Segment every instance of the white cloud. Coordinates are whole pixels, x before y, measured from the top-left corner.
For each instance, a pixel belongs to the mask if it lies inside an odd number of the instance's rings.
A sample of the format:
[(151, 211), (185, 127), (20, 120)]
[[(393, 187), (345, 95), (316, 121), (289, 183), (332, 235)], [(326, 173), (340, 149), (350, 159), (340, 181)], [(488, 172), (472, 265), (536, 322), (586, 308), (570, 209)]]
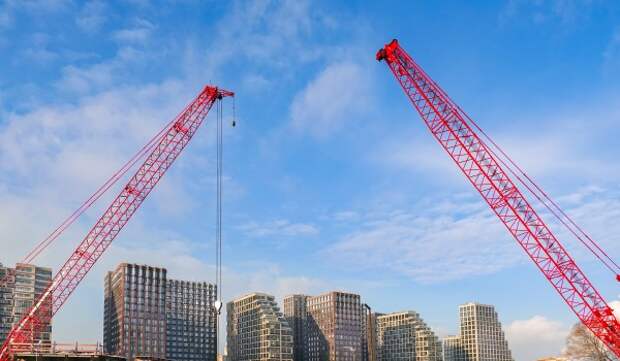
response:
[(617, 72), (620, 68), (620, 28), (617, 28), (612, 34), (611, 38), (603, 54), (603, 70), (608, 73), (612, 73)]
[(73, 65), (69, 65), (62, 68), (62, 76), (55, 86), (60, 90), (64, 92), (82, 94), (86, 94), (114, 88), (127, 83), (131, 72), (132, 66), (148, 60), (149, 54), (143, 51), (130, 46), (123, 46), (118, 49), (114, 57), (82, 67)]
[(106, 13), (106, 5), (104, 2), (97, 0), (93, 0), (86, 3), (82, 8), (80, 12), (75, 21), (78, 27), (87, 32), (97, 32), (105, 22), (107, 18)]
[[(399, 209), (384, 202), (385, 210), (371, 209), (364, 217), (349, 220), (350, 225), (357, 229), (345, 236), (326, 250), (330, 256), (341, 261), (346, 266), (351, 264), (368, 269), (386, 269), (406, 275), (419, 282), (440, 282), (496, 272), (526, 260), (526, 256), (497, 218), (477, 195), (468, 193), (464, 195), (458, 194), (440, 199), (435, 198), (422, 200), (409, 209)], [(603, 248), (615, 260), (620, 254), (620, 226), (617, 221), (620, 216), (620, 193), (616, 190), (604, 190), (594, 187), (559, 198), (573, 200), (560, 202), (564, 208)], [(574, 238), (545, 212), (540, 213), (577, 262), (591, 266), (596, 259)]]
[(374, 269), (386, 269), (406, 275), (419, 282), (430, 283), (464, 278), (476, 275), (492, 273), (515, 264), (523, 259), (513, 241), (492, 213), (477, 199), (455, 197), (433, 205), (423, 201), (410, 211), (397, 210), (379, 213), (367, 218), (358, 226), (358, 230), (347, 235), (334, 245), (328, 248), (327, 253), (345, 265), (352, 263), (359, 267)]
[(237, 1), (232, 3), (232, 10), (219, 21), (216, 27), (217, 34), (211, 48), (218, 50), (205, 59), (200, 55), (201, 62), (206, 61), (206, 67), (211, 70), (216, 68), (233, 58), (251, 59), (253, 64), (267, 66), (271, 68), (280, 68), (287, 65), (292, 61), (297, 61), (314, 57), (313, 52), (304, 41), (312, 31), (317, 18), (322, 18), (310, 4), (308, 0), (294, 1), (274, 1), (251, 2)]
[(254, 237), (279, 236), (290, 237), (315, 235), (319, 233), (319, 229), (315, 226), (311, 224), (299, 223), (293, 223), (287, 220), (280, 219), (274, 221), (261, 223), (255, 222), (250, 222), (238, 227), (248, 235)]
[(616, 318), (620, 321), (620, 300), (617, 300), (610, 302), (609, 305), (614, 311), (614, 314)]
[(136, 19), (133, 26), (128, 28), (123, 29), (116, 31), (113, 35), (114, 39), (120, 42), (138, 43), (142, 43), (148, 40), (152, 33), (155, 27), (152, 23), (145, 19)]
[[(607, 137), (614, 132), (620, 115), (612, 105), (618, 101), (613, 97), (591, 106), (604, 109), (604, 113), (594, 114), (578, 109), (567, 109), (561, 113), (556, 113), (549, 118), (543, 114), (543, 119), (531, 119), (514, 122), (506, 121), (501, 129), (485, 130), (519, 166), (540, 183), (544, 181), (554, 182), (560, 176), (570, 177), (569, 182), (564, 183), (571, 185), (592, 184), (615, 185), (620, 178), (620, 166), (611, 148), (599, 149), (603, 145), (612, 144)], [(374, 163), (400, 170), (407, 170), (438, 179), (464, 184), (464, 178), (458, 168), (427, 129), (417, 126), (405, 130), (399, 135), (389, 138), (380, 145), (377, 151), (367, 154), (367, 158)], [(603, 119), (594, 127), (585, 126), (592, 117)], [(528, 125), (530, 122), (540, 124), (534, 133)], [(417, 122), (422, 122), (412, 107)]]
[(533, 0), (509, 0), (501, 12), (499, 17), (500, 21), (505, 22), (516, 17), (516, 16), (525, 14), (533, 23), (540, 24), (554, 21), (558, 21), (562, 24), (571, 24), (581, 19), (588, 17), (595, 1), (589, 0), (551, 0), (547, 1)]
[(330, 64), (294, 98), (290, 110), (291, 124), (294, 129), (301, 132), (306, 132), (313, 136), (321, 138), (329, 135), (339, 130), (347, 124), (357, 121), (372, 104), (372, 98), (370, 94), (371, 82), (366, 71), (358, 64), (350, 62), (344, 62)]
[(360, 217), (359, 213), (355, 211), (339, 211), (341, 212), (337, 212), (333, 215), (333, 219), (337, 221), (351, 221), (358, 220)]
[(508, 325), (505, 330), (506, 337), (513, 354), (515, 361), (525, 361), (536, 360), (545, 357), (560, 356), (565, 344), (565, 339), (570, 331), (570, 327), (563, 324), (561, 322), (550, 320), (542, 316), (538, 315), (526, 320), (517, 320)]

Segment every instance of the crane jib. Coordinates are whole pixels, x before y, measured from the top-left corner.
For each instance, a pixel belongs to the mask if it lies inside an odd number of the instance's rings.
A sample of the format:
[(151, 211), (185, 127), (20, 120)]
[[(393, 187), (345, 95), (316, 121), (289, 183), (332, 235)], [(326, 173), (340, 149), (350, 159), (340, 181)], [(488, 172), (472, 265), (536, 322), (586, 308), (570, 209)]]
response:
[(16, 322), (0, 349), (0, 361), (7, 361), (16, 352), (29, 350), (37, 335), (49, 325), (53, 316), (64, 304), (86, 275), (120, 232), (184, 149), (192, 138), (215, 102), (225, 97), (232, 97), (235, 93), (212, 86), (206, 86), (165, 131), (161, 136), (157, 135), (158, 143), (148, 147), (150, 151), (143, 163), (88, 233), (80, 244), (57, 273), (48, 287), (26, 312), (20, 321)]
[[(386, 63), (430, 131), (511, 234), (584, 325), (590, 329), (615, 355), (620, 357), (620, 325), (610, 307), (516, 185), (517, 181), (525, 183), (513, 170), (512, 164), (518, 171), (522, 171), (486, 134), (472, 119), (468, 117), (400, 46), (395, 38), (377, 52), (376, 59)], [(559, 211), (553, 215), (564, 217), (562, 222), (607, 266), (616, 273), (615, 277), (619, 282), (618, 265), (604, 251), (551, 200), (542, 189), (532, 182), (534, 187), (526, 189), (535, 192), (544, 205)], [(493, 150), (474, 129), (478, 130), (498, 151)], [(507, 159), (500, 158), (498, 154), (504, 155)], [(524, 178), (531, 180), (524, 172)]]

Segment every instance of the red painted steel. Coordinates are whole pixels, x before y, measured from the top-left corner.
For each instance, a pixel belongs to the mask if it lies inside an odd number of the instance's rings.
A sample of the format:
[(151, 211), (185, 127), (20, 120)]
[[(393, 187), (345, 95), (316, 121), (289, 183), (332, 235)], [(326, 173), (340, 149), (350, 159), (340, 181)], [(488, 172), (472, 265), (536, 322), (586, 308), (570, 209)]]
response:
[(89, 271), (120, 232), (192, 138), (215, 102), (223, 97), (234, 96), (234, 93), (211, 86), (206, 86), (203, 90), (176, 119), (149, 154), (144, 162), (58, 272), (47, 289), (22, 318), (12, 329), (0, 350), (0, 361), (7, 361), (13, 353), (21, 351), (17, 345), (30, 345), (39, 333), (50, 323), (51, 319), (59, 310)]
[(502, 167), (493, 153), (466, 121), (467, 117), (447, 95), (400, 46), (394, 39), (377, 52), (377, 61), (385, 61), (431, 132), (525, 251), (577, 316), (616, 356), (620, 356), (620, 325), (609, 306), (527, 200)]

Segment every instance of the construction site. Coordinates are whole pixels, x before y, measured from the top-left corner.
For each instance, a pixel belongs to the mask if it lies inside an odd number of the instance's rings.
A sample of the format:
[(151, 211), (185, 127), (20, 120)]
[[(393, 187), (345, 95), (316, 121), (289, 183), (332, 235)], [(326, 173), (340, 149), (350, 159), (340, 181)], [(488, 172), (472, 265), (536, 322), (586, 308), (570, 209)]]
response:
[[(0, 266), (0, 361), (77, 360), (123, 361), (196, 360), (378, 361), (405, 360), (395, 356), (401, 347), (411, 347), (412, 360), (513, 361), (494, 307), (472, 302), (460, 306), (461, 323), (467, 312), (487, 318), (498, 346), (485, 350), (466, 343), (462, 324), (458, 336), (447, 336), (442, 343), (416, 311), (385, 314), (376, 311), (356, 295), (338, 291), (312, 296), (300, 292), (286, 297), (281, 311), (275, 297), (247, 288), (248, 295), (234, 300), (231, 294), (222, 295), (232, 281), (226, 277), (228, 257), (234, 259), (224, 235), (228, 222), (227, 187), (231, 181), (224, 169), (224, 144), (228, 134), (244, 128), (247, 115), (241, 123), (237, 114), (249, 103), (244, 98), (265, 96), (259, 93), (237, 92), (234, 83), (203, 85), (193, 99), (143, 145), (133, 144), (138, 150), (56, 226), (46, 225), (49, 230), (12, 268)], [(562, 204), (571, 202), (553, 197), (500, 143), (475, 120), (475, 113), (466, 113), (450, 95), (450, 86), (441, 87), (432, 77), (448, 70), (444, 62), (435, 66), (412, 56), (423, 52), (418, 45), (394, 39), (377, 45), (377, 53), (364, 53), (376, 69), (398, 109), (409, 121), (421, 123), (443, 154), (461, 177), (457, 189), (477, 194), (474, 207), (493, 219), (493, 227), (501, 226), (503, 234), (514, 241), (512, 245), (538, 274), (536, 281), (526, 274), (523, 284), (544, 280), (548, 291), (524, 295), (524, 299), (549, 299), (564, 305), (557, 312), (579, 324), (609, 361), (620, 359), (620, 325), (612, 303), (620, 278), (620, 267), (614, 258), (616, 249), (610, 249), (583, 225), (580, 218)], [(203, 162), (213, 174), (214, 194), (207, 195), (215, 206), (215, 226), (198, 213), (185, 218), (214, 230), (214, 244), (205, 249), (210, 260), (208, 282), (192, 282), (179, 279), (163, 265), (147, 266), (114, 256), (118, 268), (107, 270), (104, 283), (104, 309), (92, 311), (103, 314), (103, 339), (91, 345), (84, 340), (56, 340), (53, 320), (62, 309), (67, 314), (74, 312), (69, 301), (135, 216), (156, 192), (161, 179), (185, 157), (200, 157), (189, 146), (202, 127), (214, 140), (215, 161)], [(42, 256), (63, 253), (66, 232), (84, 220), (95, 220), (60, 264), (49, 265)], [(417, 345), (402, 346), (386, 341), (400, 325), (416, 325), (406, 331), (416, 335)], [(313, 236), (320, 233), (311, 226), (293, 228), (287, 221), (274, 221), (280, 232)], [(255, 224), (229, 226), (263, 236), (273, 234)], [(493, 127), (509, 134), (515, 125), (501, 121)], [(342, 318), (326, 316), (330, 306), (344, 310)], [(237, 162), (227, 167), (256, 169), (256, 164)], [(364, 98), (347, 106), (364, 110)], [(167, 192), (174, 189), (178, 176), (169, 179)], [(442, 192), (443, 180), (431, 185), (436, 192)], [(362, 343), (352, 327), (353, 320), (362, 333)], [(332, 262), (326, 254), (319, 254), (319, 261)], [(302, 259), (307, 245), (298, 244)], [(343, 336), (326, 336), (328, 331), (337, 334), (339, 328)], [(397, 281), (397, 288), (408, 288), (408, 284)], [(346, 254), (335, 262), (348, 263)], [(340, 288), (334, 281), (323, 287)], [(430, 138), (418, 132), (415, 139)], [(259, 241), (248, 235), (248, 244)], [(248, 245), (232, 242), (237, 249)], [(366, 242), (361, 236), (351, 241)], [(433, 69), (427, 73), (420, 64)], [(261, 332), (251, 327), (261, 324)], [(595, 277), (585, 275), (594, 269)], [(455, 274), (461, 265), (454, 263)], [(484, 328), (479, 338), (487, 337)], [(192, 259), (183, 260), (191, 267)], [(258, 264), (257, 269), (270, 267)]]

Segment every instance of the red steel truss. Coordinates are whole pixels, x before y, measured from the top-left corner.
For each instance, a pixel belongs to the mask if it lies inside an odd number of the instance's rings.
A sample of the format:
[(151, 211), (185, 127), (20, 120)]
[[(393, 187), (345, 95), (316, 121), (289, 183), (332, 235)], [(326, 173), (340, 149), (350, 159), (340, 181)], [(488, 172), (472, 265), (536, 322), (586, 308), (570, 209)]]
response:
[(620, 357), (620, 325), (609, 306), (527, 200), (502, 167), (496, 156), (481, 139), (466, 120), (467, 116), (450, 99), (447, 95), (400, 46), (398, 41), (394, 40), (378, 51), (376, 57), (378, 61), (385, 61), (431, 132), (525, 251), (577, 316), (615, 355)]
[(52, 319), (93, 266), (120, 232), (192, 138), (215, 102), (224, 97), (234, 96), (234, 93), (211, 86), (206, 86), (175, 120), (151, 151), (144, 162), (86, 236), (55, 276), (47, 289), (11, 330), (0, 351), (0, 361), (8, 361), (13, 353), (21, 351), (19, 345), (31, 345), (41, 331), (48, 327)]

